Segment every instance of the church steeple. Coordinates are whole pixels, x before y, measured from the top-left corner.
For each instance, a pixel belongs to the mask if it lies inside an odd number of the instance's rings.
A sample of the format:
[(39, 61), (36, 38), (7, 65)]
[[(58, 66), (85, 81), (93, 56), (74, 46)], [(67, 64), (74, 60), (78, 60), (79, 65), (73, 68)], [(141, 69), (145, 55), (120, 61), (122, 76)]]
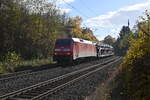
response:
[(128, 28), (130, 25), (129, 19), (128, 18)]

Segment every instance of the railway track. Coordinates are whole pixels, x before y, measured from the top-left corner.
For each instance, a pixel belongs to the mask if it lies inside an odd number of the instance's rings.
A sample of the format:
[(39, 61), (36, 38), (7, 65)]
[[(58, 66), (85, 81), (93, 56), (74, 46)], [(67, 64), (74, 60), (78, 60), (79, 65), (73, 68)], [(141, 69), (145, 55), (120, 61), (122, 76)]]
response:
[(48, 66), (50, 67), (49, 69), (41, 68), (43, 69), (39, 68), (42, 70), (31, 70), (31, 72), (30, 73), (19, 74), (15, 76), (13, 76), (9, 78), (2, 79), (0, 82), (0, 96), (5, 95), (5, 94), (13, 92), (21, 89), (24, 88), (34, 85), (38, 83), (43, 82), (45, 81), (59, 76), (62, 75), (78, 70), (79, 70), (88, 66), (95, 65), (93, 64), (103, 63), (105, 61), (109, 60), (113, 58), (116, 58), (114, 57), (107, 57), (109, 58), (105, 58), (90, 62), (91, 63), (86, 63), (84, 62), (78, 65), (72, 66), (67, 67), (63, 68), (59, 66), (54, 67)]
[(11, 77), (16, 76), (22, 74), (28, 73), (32, 70), (28, 70), (24, 71), (21, 71), (13, 73), (5, 74), (0, 75), (0, 79), (8, 78)]
[(37, 67), (36, 69), (36, 67), (34, 68), (28, 69), (24, 71), (20, 71), (12, 73), (6, 74), (4, 74), (0, 75), (0, 84), (2, 82), (6, 82), (10, 80), (13, 80), (19, 77), (21, 77), (32, 74), (45, 70), (52, 68), (54, 68), (59, 67), (55, 64), (52, 64), (51, 67), (45, 66), (45, 65), (41, 67)]
[(31, 70), (25, 70), (27, 71), (22, 71), (8, 74), (0, 75), (0, 83), (3, 82), (5, 82), (9, 80), (12, 80), (19, 77), (24, 75), (27, 74), (31, 73)]
[[(0, 75), (0, 84), (3, 84), (9, 81), (14, 81), (16, 79), (26, 77), (29, 75), (35, 75), (43, 71), (44, 70), (31, 71), (33, 70), (25, 70), (27, 71), (22, 71), (8, 74), (2, 75)], [(58, 67), (58, 66), (57, 65), (57, 67)]]
[[(53, 79), (48, 80), (35, 85), (33, 85), (29, 87), (22, 89), (19, 90), (11, 93), (0, 96), (0, 99), (5, 100), (33, 100), (42, 99), (42, 98), (54, 93), (66, 87), (67, 86), (71, 85), (71, 84), (80, 80), (84, 78), (89, 76), (89, 75), (101, 70), (107, 67), (120, 60), (120, 58), (115, 58), (113, 59), (112, 59), (103, 63), (90, 66), (86, 68), (72, 72), (69, 73), (55, 78)], [(101, 66), (103, 67), (98, 67)]]

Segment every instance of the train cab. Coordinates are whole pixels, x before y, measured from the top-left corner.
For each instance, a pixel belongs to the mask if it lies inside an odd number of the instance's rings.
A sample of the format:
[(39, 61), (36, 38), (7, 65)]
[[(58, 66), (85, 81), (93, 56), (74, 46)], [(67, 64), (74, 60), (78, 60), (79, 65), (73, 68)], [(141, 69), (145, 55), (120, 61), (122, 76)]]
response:
[(72, 45), (73, 43), (72, 39), (57, 39), (55, 43), (54, 51), (53, 58), (54, 61), (61, 62), (70, 61), (68, 60), (72, 59), (72, 52), (73, 46)]

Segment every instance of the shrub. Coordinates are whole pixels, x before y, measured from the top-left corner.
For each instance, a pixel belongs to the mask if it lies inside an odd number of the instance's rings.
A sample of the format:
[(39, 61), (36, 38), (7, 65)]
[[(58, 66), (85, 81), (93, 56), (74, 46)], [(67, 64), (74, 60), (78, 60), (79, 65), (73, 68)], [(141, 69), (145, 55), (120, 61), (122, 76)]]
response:
[(126, 80), (125, 81), (128, 96), (128, 100), (148, 100), (149, 96), (149, 94), (148, 92), (150, 89), (148, 82), (150, 81), (150, 70), (148, 70), (150, 65), (149, 58), (150, 60), (150, 37), (146, 36), (143, 32), (139, 31), (138, 33), (139, 37), (138, 39), (133, 39), (130, 44), (131, 44), (131, 47), (130, 47), (126, 57), (125, 57), (123, 65), (123, 70), (125, 71), (125, 75), (122, 77), (125, 77)]
[(18, 67), (16, 66), (20, 63), (21, 59), (21, 55), (16, 53), (17, 52), (12, 51), (14, 52), (8, 52), (4, 58), (4, 62), (2, 64), (2, 68), (7, 71), (9, 72), (13, 72), (15, 67)]

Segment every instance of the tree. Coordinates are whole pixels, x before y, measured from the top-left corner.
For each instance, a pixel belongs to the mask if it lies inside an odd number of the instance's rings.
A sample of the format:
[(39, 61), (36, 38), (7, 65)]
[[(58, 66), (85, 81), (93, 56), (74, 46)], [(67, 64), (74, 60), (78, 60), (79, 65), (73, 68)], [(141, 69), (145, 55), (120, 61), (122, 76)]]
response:
[(93, 31), (89, 28), (82, 28), (81, 26), (82, 18), (78, 16), (77, 16), (73, 18), (70, 18), (68, 22), (68, 26), (66, 27), (67, 29), (66, 33), (67, 31), (66, 36), (69, 37), (73, 37), (80, 38), (92, 41), (96, 41), (94, 42), (98, 41), (94, 35), (93, 36)]
[(82, 38), (83, 37), (82, 30), (81, 26), (82, 18), (78, 16), (77, 16), (73, 18), (71, 18), (69, 19), (68, 26), (72, 26), (72, 27), (69, 34), (72, 36), (70, 37), (72, 37)]
[(109, 35), (105, 37), (103, 41), (105, 43), (113, 46), (116, 41), (114, 37), (113, 39), (113, 37)]
[(118, 36), (117, 40), (114, 45), (115, 51), (116, 54), (120, 56), (125, 56), (130, 45), (129, 44), (130, 39), (134, 34), (131, 32), (129, 27), (127, 26), (123, 26), (119, 34), (119, 38)]
[[(141, 24), (142, 31), (140, 28), (138, 31), (138, 38), (132, 38), (130, 45), (131, 45), (127, 54), (124, 60), (123, 67), (123, 68), (126, 73), (124, 77), (125, 77), (126, 86), (128, 97), (131, 100), (148, 100), (150, 96), (149, 97), (149, 92), (146, 90), (150, 90), (150, 85), (148, 83), (150, 80), (150, 71), (148, 69), (150, 65), (149, 58), (150, 60), (150, 38), (145, 32), (149, 34), (148, 30), (148, 26), (150, 29), (150, 25), (149, 27), (148, 23), (139, 23), (137, 24)], [(144, 32), (143, 30), (144, 28)]]
[[(127, 54), (123, 59), (123, 61), (120, 67), (121, 70), (119, 71), (121, 72), (119, 77), (118, 80), (120, 80), (118, 85), (117, 88), (119, 89), (119, 93), (122, 92), (122, 93), (121, 97), (125, 97), (126, 98), (121, 98), (119, 99), (126, 100), (149, 100), (150, 96), (149, 94), (150, 86), (149, 81), (150, 83), (150, 72), (149, 68), (150, 64), (150, 39), (149, 34), (148, 36), (150, 30), (149, 29), (150, 27), (148, 22), (150, 21), (150, 20), (146, 14), (147, 18), (146, 19), (142, 19), (142, 21), (138, 23), (137, 22), (138, 29), (137, 27), (133, 34), (133, 35), (130, 40), (129, 43), (130, 46), (128, 52), (127, 50)], [(115, 92), (116, 94), (116, 91)]]
[(5, 56), (9, 52), (15, 51), (17, 53), (21, 54), (21, 55), (24, 59), (39, 58), (43, 58), (49, 56), (50, 53), (52, 53), (55, 41), (57, 38), (61, 37), (61, 33), (65, 30), (65, 27), (68, 21), (66, 14), (61, 14), (60, 10), (58, 10), (56, 6), (52, 4), (47, 2), (47, 0), (1, 0), (0, 3), (1, 4), (0, 11), (0, 22), (1, 20), (0, 26), (1, 30), (0, 31), (0, 46), (1, 46), (0, 50), (0, 54), (1, 56)]
[(119, 34), (121, 39), (127, 34), (129, 34), (131, 32), (129, 26), (123, 26)]
[(98, 42), (97, 38), (94, 36), (93, 31), (89, 28), (82, 28), (83, 39), (87, 39), (86, 40)]

